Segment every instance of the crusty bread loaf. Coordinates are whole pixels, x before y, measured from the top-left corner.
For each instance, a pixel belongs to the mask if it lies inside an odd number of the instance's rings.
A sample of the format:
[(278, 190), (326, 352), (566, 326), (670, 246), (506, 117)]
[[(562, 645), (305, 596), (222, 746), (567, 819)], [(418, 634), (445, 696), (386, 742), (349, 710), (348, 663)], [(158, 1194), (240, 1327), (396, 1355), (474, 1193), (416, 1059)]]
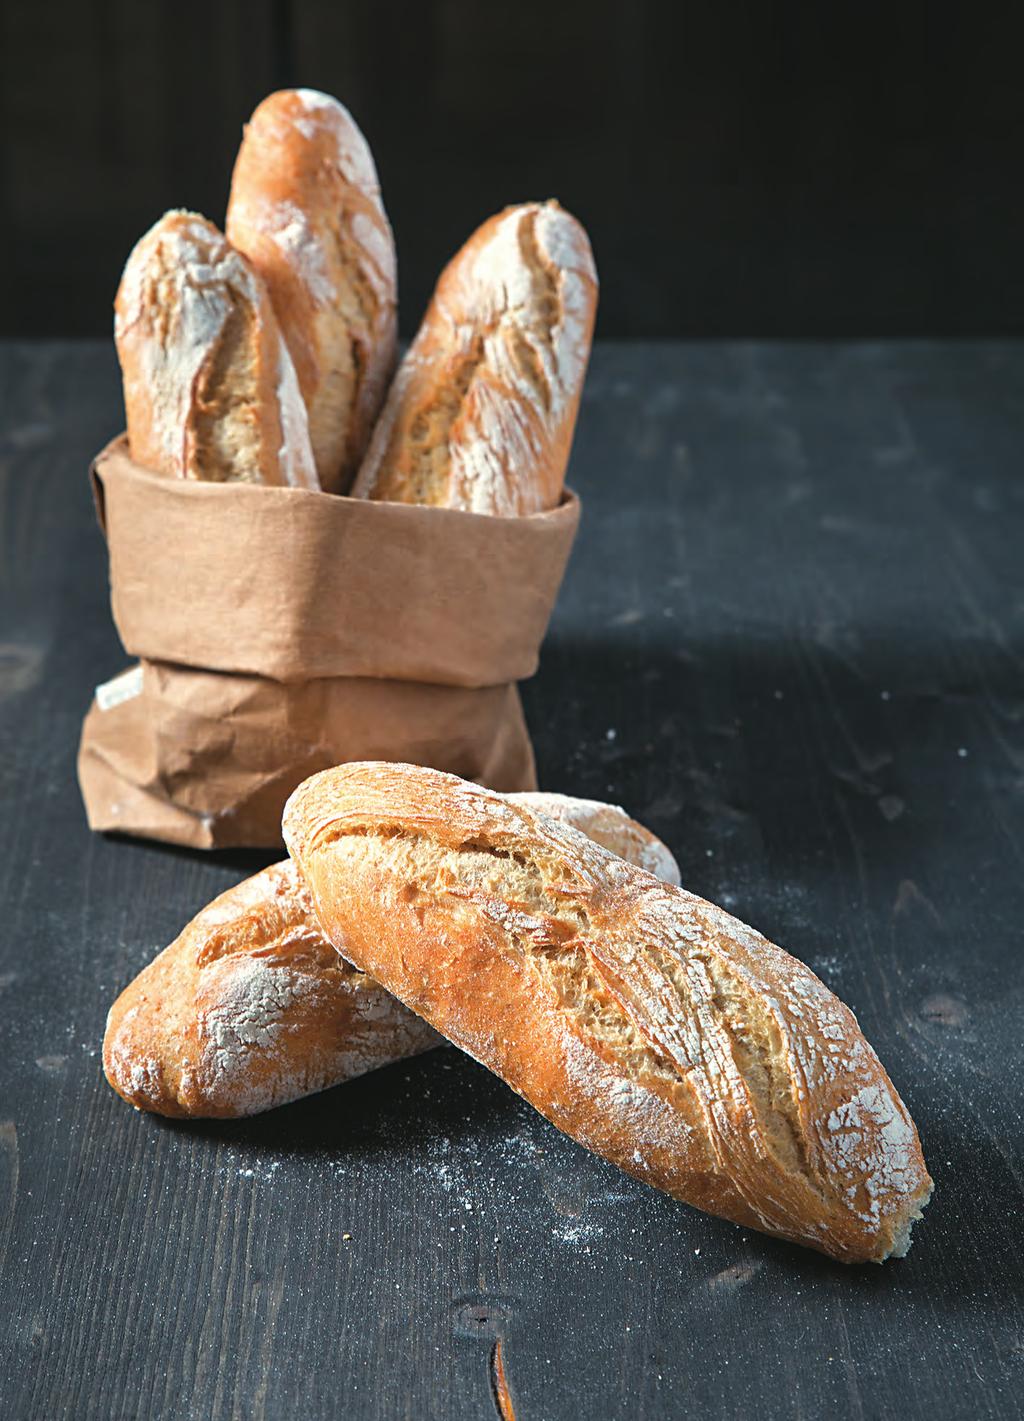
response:
[(597, 295), (597, 279), (587, 233), (557, 202), (513, 206), (489, 220), (475, 233), (443, 272), (418, 334), (398, 370), (352, 493), (359, 497), (450, 507), (485, 514), (521, 515), (555, 507), (560, 499), (591, 342)]
[(137, 243), (125, 267), (115, 302), (115, 338), (123, 375), (129, 446), (134, 461), (156, 472), (193, 479), (317, 487), (306, 414), (289, 353), (281, 337), (266, 290), (242, 258), (206, 218), (187, 212), (169, 212)]
[(401, 1006), (374, 981), (342, 959), (321, 934), (293, 862), (286, 860), (235, 886), (209, 904), (118, 998), (108, 1016), (102, 1058), (108, 1081), (122, 1097), (139, 1108), (169, 1116), (227, 1117), (254, 1114), (436, 1045), (440, 1039), (424, 1022)]
[(394, 367), (396, 352), (396, 265), (394, 244), (369, 147), (348, 111), (332, 97), (309, 90), (285, 90), (272, 94), (258, 106), (245, 130), (233, 175), (226, 227), (228, 238), (263, 278), (293, 360), (308, 411), (311, 442), (321, 486), (331, 492), (346, 492), (362, 457)]
[[(346, 1081), (375, 1067), (424, 1050), (443, 1041), (425, 1023), (339, 955), (322, 934), (292, 860), (268, 868), (219, 896), (124, 990), (109, 1013), (103, 1048), (104, 1072), (115, 1091), (139, 1109), (176, 1117), (224, 1117), (249, 1115)], [(562, 795), (512, 795), (521, 802), (542, 802), (546, 811), (623, 850), (636, 861), (650, 864), (679, 881), (675, 860), (662, 842), (614, 807)]]
[(634, 868), (564, 824), (454, 777), (418, 767), (371, 763), (343, 765), (310, 778), (292, 795), (284, 814), (284, 837), (310, 890), (322, 929), (358, 964), (449, 1039), (501, 1076), (557, 1126), (624, 1169), (693, 1205), (852, 1263), (902, 1254), (931, 1187), (914, 1124), (852, 1014), (806, 967), (722, 910)]

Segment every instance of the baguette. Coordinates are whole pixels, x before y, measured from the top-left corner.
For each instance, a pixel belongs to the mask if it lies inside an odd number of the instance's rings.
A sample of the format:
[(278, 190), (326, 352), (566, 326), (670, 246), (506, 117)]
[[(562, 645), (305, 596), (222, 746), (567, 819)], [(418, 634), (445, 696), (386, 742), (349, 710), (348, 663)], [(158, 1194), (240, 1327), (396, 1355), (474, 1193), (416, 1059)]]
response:
[[(113, 1089), (136, 1108), (174, 1117), (229, 1117), (250, 1115), (346, 1081), (374, 1068), (442, 1043), (443, 1038), (337, 953), (319, 930), (308, 894), (291, 859), (263, 871), (219, 896), (124, 990), (109, 1013), (103, 1045), (103, 1069)], [(678, 883), (678, 869), (667, 847), (622, 811), (603, 804), (556, 795), (525, 794), (515, 797), (592, 833), (601, 842)]]
[(176, 211), (165, 214), (136, 245), (125, 267), (115, 302), (115, 340), (122, 371), (130, 453), (136, 462), (158, 473), (192, 479), (318, 488), (305, 411), (291, 358), (280, 334), (268, 295), (259, 279), (213, 224), (194, 213)]
[(315, 775), (296, 790), (284, 810), (284, 837), (312, 896), (317, 916), (330, 941), (442, 1034), (494, 1071), (559, 1128), (632, 1174), (701, 1209), (853, 1263), (903, 1254), (931, 1187), (914, 1124), (852, 1014), (808, 969), (722, 910), (629, 865), (567, 826), (446, 773), (387, 763), (349, 764)]
[(311, 443), (321, 485), (325, 490), (344, 493), (354, 477), (393, 371), (396, 355), (396, 259), (392, 232), (383, 207), (376, 171), (367, 142), (345, 107), (327, 95), (303, 89), (275, 92), (260, 104), (247, 125), (234, 169), (226, 226), (228, 238), (263, 278), (292, 357), (308, 412)]
[(103, 1046), (103, 1069), (113, 1089), (136, 1108), (174, 1117), (234, 1117), (258, 1113), (439, 1044), (441, 1038), (370, 979), (343, 960), (322, 936), (294, 864), (288, 859), (262, 871), (216, 898), (122, 993), (109, 1013)]
[(398, 370), (353, 489), (354, 496), (440, 506), (487, 514), (524, 515), (555, 507), (560, 500), (588, 357), (596, 308), (597, 278), (589, 242), (581, 225), (555, 202), (510, 207), (484, 224), (451, 261), (441, 277), (418, 334)]

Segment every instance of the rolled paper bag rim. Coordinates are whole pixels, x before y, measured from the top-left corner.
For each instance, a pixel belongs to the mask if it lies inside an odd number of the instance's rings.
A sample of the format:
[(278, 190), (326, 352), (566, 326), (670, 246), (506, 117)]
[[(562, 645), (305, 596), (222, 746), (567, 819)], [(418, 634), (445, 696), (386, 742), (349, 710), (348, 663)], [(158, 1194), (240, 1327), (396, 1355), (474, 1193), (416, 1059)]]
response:
[(559, 508), (527, 517), (501, 517), (440, 508), (362, 500), (302, 489), (170, 479), (133, 463), (122, 434), (99, 454), (90, 468), (97, 514), (108, 544), (112, 613), (125, 650), (136, 657), (217, 671), (256, 675), (284, 683), (345, 676), (473, 687), (501, 685), (533, 675), (582, 512), (578, 497), (568, 489)]

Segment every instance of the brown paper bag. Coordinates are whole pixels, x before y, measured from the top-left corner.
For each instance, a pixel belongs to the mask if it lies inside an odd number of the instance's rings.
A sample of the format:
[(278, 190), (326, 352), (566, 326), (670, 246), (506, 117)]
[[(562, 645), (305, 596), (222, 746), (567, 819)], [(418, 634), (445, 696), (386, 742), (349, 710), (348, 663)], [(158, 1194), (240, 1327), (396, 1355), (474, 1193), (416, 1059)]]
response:
[(515, 681), (532, 674), (578, 524), (579, 502), (571, 493), (553, 512), (517, 519), (357, 500), (303, 490), (169, 480), (133, 465), (122, 438), (98, 456), (92, 471), (98, 516), (108, 542), (113, 617), (126, 650), (141, 664), (99, 688), (85, 720), (79, 755), (79, 778), (90, 826), (205, 848), (277, 846), (283, 802), (299, 782), (320, 768), (356, 758), (404, 760), (446, 769), (504, 792), (535, 787), (533, 756)]

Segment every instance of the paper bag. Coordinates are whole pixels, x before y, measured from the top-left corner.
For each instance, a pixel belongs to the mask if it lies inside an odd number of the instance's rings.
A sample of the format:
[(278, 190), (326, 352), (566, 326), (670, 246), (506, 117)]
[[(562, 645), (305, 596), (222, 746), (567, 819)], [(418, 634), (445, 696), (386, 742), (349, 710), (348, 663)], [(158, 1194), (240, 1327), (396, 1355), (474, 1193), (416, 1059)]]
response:
[(446, 769), (504, 792), (535, 787), (533, 755), (515, 681), (533, 673), (578, 523), (579, 501), (569, 493), (557, 510), (527, 518), (495, 518), (455, 511), (357, 500), (306, 490), (164, 479), (131, 463), (122, 438), (101, 454), (91, 470), (98, 515), (108, 543), (113, 618), (126, 651), (141, 663), (98, 689), (83, 725), (78, 776), (90, 826), (205, 848), (277, 846), (283, 802), (300, 781), (319, 769), (351, 759), (405, 760)]

